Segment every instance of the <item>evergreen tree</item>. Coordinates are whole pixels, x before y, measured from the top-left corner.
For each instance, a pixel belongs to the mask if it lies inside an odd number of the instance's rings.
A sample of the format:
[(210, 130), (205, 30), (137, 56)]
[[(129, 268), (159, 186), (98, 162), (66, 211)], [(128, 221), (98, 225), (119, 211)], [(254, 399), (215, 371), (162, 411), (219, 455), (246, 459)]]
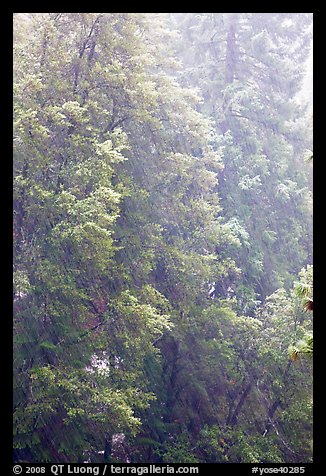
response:
[(179, 55), (183, 59), (186, 68), (182, 75), (183, 83), (201, 88), (204, 100), (202, 110), (214, 119), (216, 130), (223, 135), (224, 152), (224, 168), (220, 178), (219, 192), (224, 215), (241, 239), (243, 245), (239, 251), (237, 263), (242, 270), (242, 276), (237, 289), (241, 312), (251, 312), (256, 299), (262, 299), (282, 285), (289, 286), (300, 269), (312, 260), (312, 224), (310, 178), (311, 172), (303, 162), (306, 148), (311, 149), (309, 124), (305, 118), (305, 107), (299, 104), (297, 98), (302, 86), (305, 62), (310, 50), (312, 14), (253, 13), (211, 14), (176, 14), (169, 19), (179, 28), (182, 40), (178, 42)]
[(312, 150), (301, 107), (296, 100), (310, 43), (311, 14), (211, 14), (41, 13), (15, 15), (14, 76), (14, 461), (43, 462), (121, 461), (126, 462), (296, 462), (311, 461), (311, 359), (301, 359), (302, 342), (313, 334), (311, 314), (301, 302), (312, 286), (311, 248), (310, 165), (302, 160), (306, 149)]

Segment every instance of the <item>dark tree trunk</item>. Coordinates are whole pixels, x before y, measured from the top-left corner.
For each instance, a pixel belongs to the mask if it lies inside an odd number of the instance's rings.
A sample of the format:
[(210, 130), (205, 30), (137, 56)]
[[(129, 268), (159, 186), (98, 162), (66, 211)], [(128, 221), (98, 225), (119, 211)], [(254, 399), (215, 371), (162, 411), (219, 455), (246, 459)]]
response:
[(112, 437), (107, 437), (105, 440), (104, 457), (104, 463), (105, 461), (107, 463), (112, 462), (112, 456), (111, 458), (112, 452)]
[(227, 84), (232, 83), (235, 77), (236, 55), (236, 44), (235, 29), (236, 27), (234, 22), (235, 18), (232, 16), (230, 25), (228, 31), (227, 35), (226, 56), (226, 64), (225, 79)]
[(251, 380), (246, 387), (244, 389), (233, 413), (230, 412), (227, 421), (227, 425), (234, 426), (236, 425), (239, 414), (249, 394), (253, 384)]

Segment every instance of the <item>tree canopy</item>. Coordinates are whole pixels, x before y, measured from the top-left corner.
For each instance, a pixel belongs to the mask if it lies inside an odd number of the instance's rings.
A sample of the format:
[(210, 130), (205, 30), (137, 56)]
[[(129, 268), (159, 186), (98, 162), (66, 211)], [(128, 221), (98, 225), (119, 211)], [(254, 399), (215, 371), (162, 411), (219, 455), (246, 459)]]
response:
[(18, 13), (14, 15), (14, 192), (13, 200), (14, 278), (14, 461), (19, 462), (253, 462), (312, 462), (312, 360), (306, 357), (312, 348), (312, 166), (304, 157), (312, 150), (311, 115), (300, 95), (311, 48), (311, 13), (202, 13), (168, 14), (119, 13)]

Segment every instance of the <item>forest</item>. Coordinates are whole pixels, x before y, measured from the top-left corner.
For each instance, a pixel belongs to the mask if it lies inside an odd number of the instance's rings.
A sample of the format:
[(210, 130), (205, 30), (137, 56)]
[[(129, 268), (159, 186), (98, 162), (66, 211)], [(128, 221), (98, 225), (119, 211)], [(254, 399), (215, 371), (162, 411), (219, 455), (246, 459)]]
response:
[(13, 458), (15, 462), (89, 463), (104, 462), (137, 463), (308, 463), (313, 461), (312, 435), (313, 293), (312, 175), (313, 161), (312, 127), (312, 13), (15, 13), (13, 17), (13, 119)]

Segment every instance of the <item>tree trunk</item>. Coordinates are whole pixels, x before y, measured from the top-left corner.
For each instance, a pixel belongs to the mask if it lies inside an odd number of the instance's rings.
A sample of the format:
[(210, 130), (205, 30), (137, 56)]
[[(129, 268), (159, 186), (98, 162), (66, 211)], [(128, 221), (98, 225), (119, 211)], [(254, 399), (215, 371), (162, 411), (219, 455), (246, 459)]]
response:
[(108, 463), (112, 462), (111, 456), (112, 452), (112, 437), (107, 437), (105, 440), (104, 457), (104, 462)]
[(236, 28), (234, 15), (232, 15), (230, 19), (230, 25), (227, 33), (226, 48), (226, 64), (225, 79), (227, 84), (232, 83), (235, 77), (236, 53), (236, 45), (235, 30)]
[(253, 384), (252, 379), (248, 384), (243, 391), (241, 396), (235, 409), (233, 413), (229, 415), (226, 425), (234, 426), (236, 425), (239, 414), (249, 394)]

